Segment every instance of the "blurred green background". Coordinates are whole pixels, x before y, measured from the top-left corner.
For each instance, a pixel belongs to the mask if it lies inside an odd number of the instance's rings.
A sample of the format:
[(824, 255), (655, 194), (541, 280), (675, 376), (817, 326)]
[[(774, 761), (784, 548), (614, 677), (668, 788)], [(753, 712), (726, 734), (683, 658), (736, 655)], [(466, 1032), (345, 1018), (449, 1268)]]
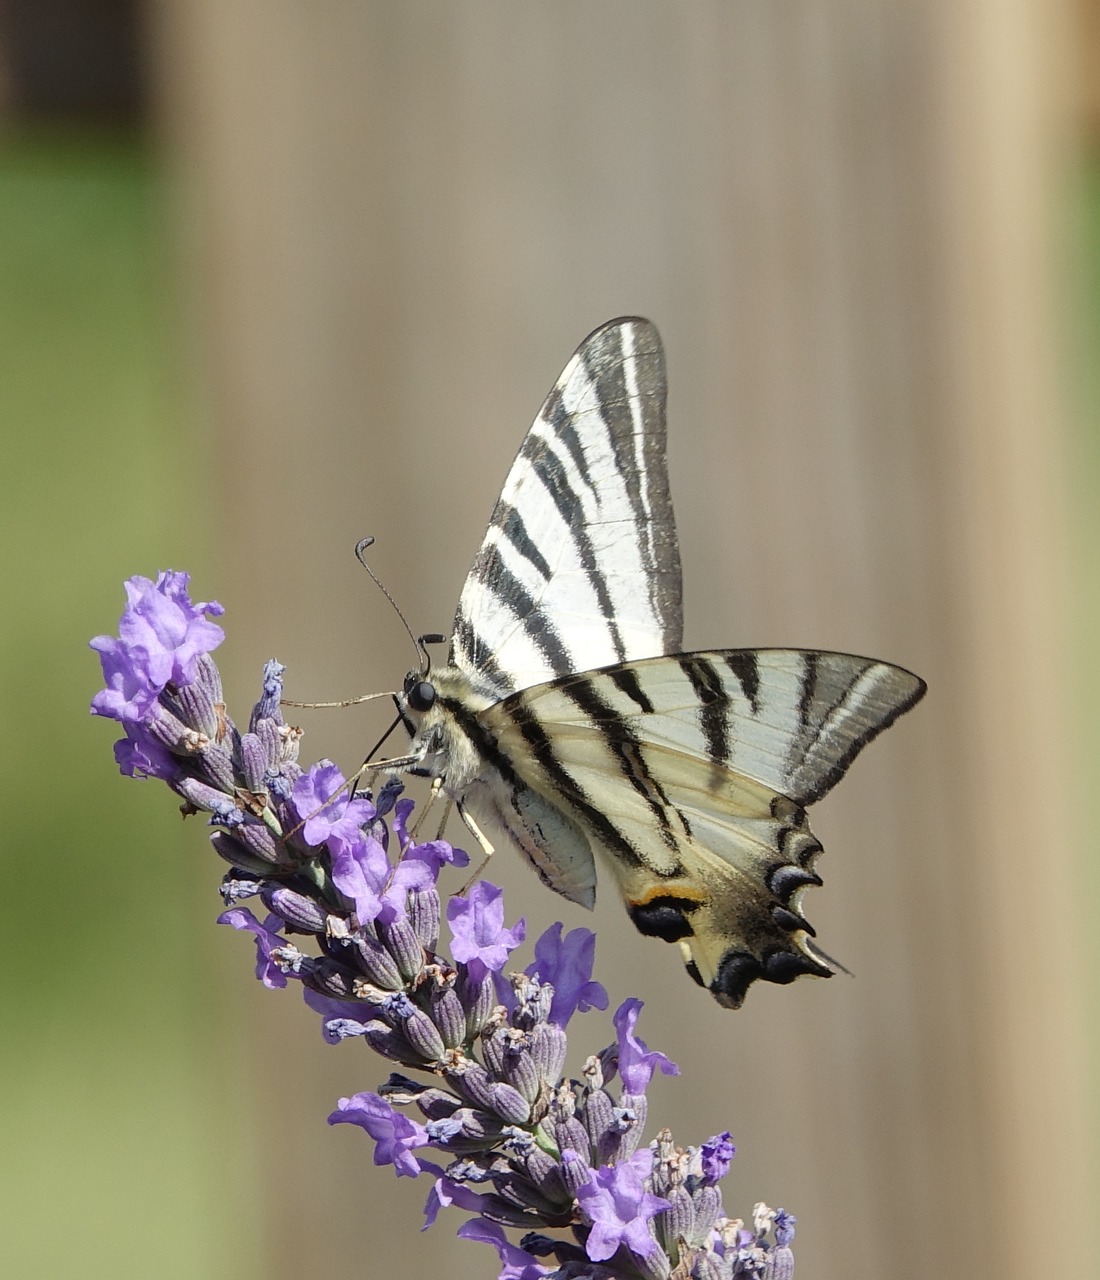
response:
[[(271, 1243), (273, 1187), (285, 1178), (320, 1183), (325, 1168), (284, 1162), (285, 1135), (271, 1115), (270, 1080), (258, 1078), (270, 1041), (236, 1022), (249, 979), (250, 947), (201, 941), (213, 932), (218, 876), (198, 822), (182, 823), (162, 788), (120, 778), (111, 759), (112, 725), (86, 714), (98, 673), (87, 639), (116, 626), (125, 577), (166, 567), (190, 569), (199, 597), (226, 596), (220, 581), (249, 579), (255, 566), (235, 561), (240, 516), (227, 511), (226, 474), (238, 484), (245, 469), (226, 462), (235, 447), (207, 423), (228, 382), (209, 333), (195, 337), (194, 212), (176, 184), (193, 158), (177, 121), (123, 56), (81, 96), (70, 91), (80, 60), (69, 48), (54, 77), (35, 78), (43, 59), (19, 60), (34, 29), (33, 6), (15, 6), (6, 15), (7, 108), (0, 120), (0, 428), (3, 456), (3, 754), (7, 956), (0, 1086), (0, 1241), (15, 1277), (206, 1277), (292, 1274), (291, 1262)], [(1090, 809), (1100, 757), (1094, 726), (1100, 707), (1100, 510), (1100, 123), (1082, 107), (1071, 160), (1062, 166), (1064, 296), (1063, 391), (1072, 407), (1066, 513), (1073, 532), (1071, 647), (1081, 805)], [(252, 671), (283, 639), (244, 617), (237, 664)], [(165, 3), (157, 25), (162, 93), (172, 94), (174, 6)], [(303, 519), (326, 518), (324, 468), (301, 473)], [(1073, 854), (1089, 909), (1100, 897), (1096, 841)], [(381, 326), (362, 365), (403, 357), (389, 328)], [(320, 1133), (335, 1091), (314, 1081), (309, 1123)], [(1100, 1087), (1095, 1035), (1086, 1027), (1088, 1093)], [(1096, 966), (1080, 974), (1090, 1009), (1100, 1007)], [(370, 1201), (376, 1176), (359, 1155), (364, 1182), (348, 1199)], [(326, 1222), (325, 1198), (318, 1192), (301, 1215)], [(537, 365), (549, 381), (558, 354), (539, 348)], [(404, 215), (413, 220), (426, 200), (413, 186)], [(292, 132), (300, 121), (290, 113), (263, 126)], [(140, 25), (143, 8), (123, 5), (126, 21)], [(439, 374), (448, 377), (446, 348), (435, 347)], [(238, 709), (252, 693), (242, 684), (232, 691)], [(291, 5), (287, 11), (304, 30), (311, 19)], [(231, 273), (237, 265), (223, 257), (211, 270)], [(1095, 1140), (1096, 1111), (1081, 1126)], [(294, 61), (276, 70), (293, 81)], [(492, 1274), (487, 1255), (474, 1270)], [(418, 369), (424, 352), (404, 356)]]
[(225, 1011), (209, 951), (194, 946), (194, 920), (209, 919), (217, 900), (202, 892), (193, 862), (207, 853), (197, 823), (185, 828), (161, 787), (123, 781), (110, 758), (114, 725), (86, 714), (99, 666), (86, 641), (116, 626), (124, 577), (162, 565), (185, 565), (203, 577), (216, 536), (210, 457), (189, 414), (177, 360), (161, 174), (148, 140), (135, 128), (57, 123), (10, 129), (0, 143), (0, 410), (3, 421), (3, 721), (5, 891), (2, 901), (8, 972), (4, 985), (0, 1235), (11, 1276), (243, 1276), (256, 1265), (249, 1205), (256, 1185), (250, 1152), (211, 1148), (195, 1118), (225, 1107), (229, 1071), (206, 1051), (212, 1039), (226, 1044)]

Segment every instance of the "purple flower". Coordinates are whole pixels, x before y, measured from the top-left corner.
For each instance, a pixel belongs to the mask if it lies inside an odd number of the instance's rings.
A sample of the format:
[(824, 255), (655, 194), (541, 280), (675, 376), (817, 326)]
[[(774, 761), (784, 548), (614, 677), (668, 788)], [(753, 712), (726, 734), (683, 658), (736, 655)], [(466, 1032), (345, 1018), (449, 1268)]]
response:
[(433, 879), (437, 878), (442, 866), (450, 864), (460, 868), (469, 865), (469, 856), (465, 851), (441, 839), (418, 844), (414, 843), (406, 825), (415, 803), (411, 800), (405, 799), (396, 801), (392, 825), (401, 853), (402, 861), (420, 861), (431, 868)]
[(525, 919), (521, 918), (511, 930), (504, 928), (503, 891), (489, 882), (479, 881), (473, 885), (467, 897), (451, 897), (447, 907), (447, 917), (453, 936), (452, 955), (455, 960), (465, 964), (476, 982), (491, 972), (500, 972), (510, 953), (522, 943), (526, 935)]
[(656, 1051), (649, 1051), (644, 1041), (634, 1035), (634, 1028), (644, 1002), (635, 998), (629, 998), (621, 1004), (613, 1018), (618, 1037), (618, 1071), (627, 1093), (637, 1095), (644, 1094), (655, 1070), (660, 1069), (664, 1075), (679, 1075), (679, 1068), (665, 1055)]
[[(429, 1194), (424, 1208), (425, 1220), (422, 1230), (433, 1225), (441, 1209), (453, 1205), (471, 1212), (480, 1213), (486, 1202), (486, 1197), (471, 1190), (463, 1184), (452, 1179), (441, 1173)], [(422, 1162), (427, 1170), (427, 1162)]]
[(577, 1199), (582, 1210), (592, 1223), (592, 1230), (585, 1244), (587, 1255), (592, 1261), (604, 1261), (612, 1257), (621, 1244), (638, 1256), (647, 1256), (659, 1247), (649, 1228), (649, 1221), (660, 1212), (671, 1207), (671, 1201), (645, 1191), (644, 1183), (652, 1168), (653, 1152), (647, 1148), (637, 1152), (628, 1160), (613, 1166), (603, 1166), (595, 1171), (592, 1180), (579, 1190)]
[(135, 725), (127, 723), (125, 727), (127, 736), (114, 744), (115, 759), (122, 774), (131, 777), (141, 776), (155, 778), (171, 783), (180, 778), (179, 764), (165, 747)]
[[(187, 574), (163, 573), (155, 580), (131, 578), (119, 638), (96, 637), (106, 684), (92, 710), (122, 722), (126, 737), (114, 749), (124, 774), (162, 778), (185, 802), (185, 812), (206, 812), (214, 848), (228, 866), (220, 922), (255, 937), (257, 977), (271, 988), (298, 980), (330, 1043), (353, 1037), (394, 1065), (429, 1076), (424, 1082), (394, 1072), (379, 1091), (341, 1099), (329, 1122), (356, 1124), (375, 1141), (374, 1163), (391, 1165), (402, 1178), (429, 1172), (435, 1180), (425, 1208), (427, 1224), (448, 1204), (477, 1216), (458, 1233), (496, 1248), (502, 1280), (541, 1280), (553, 1273), (582, 1276), (740, 1275), (791, 1280), (794, 1218), (761, 1205), (754, 1216), (755, 1231), (736, 1232), (724, 1214), (719, 1187), (734, 1151), (728, 1131), (685, 1151), (663, 1129), (652, 1148), (638, 1151), (648, 1111), (644, 1092), (656, 1070), (675, 1075), (676, 1065), (635, 1036), (641, 1000), (626, 1000), (614, 1015), (618, 1042), (587, 1062), (582, 1081), (563, 1078), (568, 1046), (565, 1027), (575, 1012), (607, 1007), (607, 993), (592, 977), (595, 935), (555, 924), (539, 938), (527, 974), (502, 975), (510, 955), (525, 938), (525, 920), (508, 929), (502, 891), (484, 881), (448, 904), (452, 956), (440, 952), (441, 902), (436, 882), (443, 865), (467, 865), (468, 855), (442, 839), (416, 844), (410, 830), (412, 806), (392, 780), (372, 799), (348, 796), (343, 773), (327, 760), (304, 772), (298, 762), (300, 731), (284, 723), (280, 710), (283, 667), (272, 660), (265, 666), (263, 690), (243, 734), (228, 716), (211, 650), (222, 640), (219, 604), (190, 602)], [(571, 1239), (529, 1234), (514, 1245), (501, 1227), (530, 1232), (532, 1226), (571, 1233)], [(262, 922), (236, 902), (253, 895), (272, 913)], [(426, 1147), (447, 1155), (447, 1171), (422, 1156)], [(617, 1101), (607, 1086), (617, 1071), (623, 1086)]]
[(481, 1218), (475, 1218), (464, 1223), (457, 1232), (458, 1237), (490, 1244), (497, 1250), (501, 1265), (497, 1280), (538, 1280), (550, 1274), (553, 1269), (540, 1264), (534, 1256), (508, 1241), (502, 1228), (497, 1224)]
[(554, 992), (548, 1021), (563, 1029), (576, 1011), (585, 1012), (593, 1008), (606, 1009), (608, 1005), (607, 992), (601, 984), (591, 980), (594, 963), (596, 935), (588, 930), (578, 927), (562, 938), (563, 925), (558, 921), (546, 930), (535, 943), (535, 962), (527, 968), (526, 973), (552, 985)]
[(277, 929), (283, 923), (280, 918), (272, 914), (261, 924), (249, 909), (235, 908), (222, 913), (216, 923), (229, 925), (238, 930), (246, 930), (255, 934), (257, 954), (256, 976), (270, 989), (284, 988), (287, 984), (287, 978), (272, 955), (275, 950), (286, 945), (286, 939), (278, 934)]
[(736, 1150), (731, 1140), (731, 1135), (728, 1129), (703, 1142), (700, 1153), (704, 1181), (712, 1185), (721, 1180), (727, 1173)]
[(99, 652), (102, 674), (107, 687), (96, 694), (91, 703), (92, 714), (114, 719), (128, 726), (140, 724), (148, 714), (164, 686), (152, 677), (149, 670), (148, 657), (144, 650), (131, 648), (114, 637), (104, 635), (96, 637), (89, 642), (90, 646)]
[(338, 1104), (339, 1110), (331, 1114), (328, 1119), (330, 1124), (351, 1123), (362, 1127), (375, 1141), (374, 1160), (375, 1165), (393, 1164), (397, 1176), (417, 1177), (422, 1171), (421, 1164), (411, 1151), (427, 1145), (429, 1140), (425, 1128), (394, 1109), (389, 1102), (372, 1092), (363, 1092), (348, 1098), (340, 1098)]
[(328, 760), (322, 760), (313, 766), (295, 782), (290, 803), (303, 825), (302, 835), (306, 843), (313, 847), (322, 846), (335, 832), (336, 838), (350, 842), (375, 815), (373, 803), (361, 796), (350, 800), (346, 794), (347, 782), (337, 765)]

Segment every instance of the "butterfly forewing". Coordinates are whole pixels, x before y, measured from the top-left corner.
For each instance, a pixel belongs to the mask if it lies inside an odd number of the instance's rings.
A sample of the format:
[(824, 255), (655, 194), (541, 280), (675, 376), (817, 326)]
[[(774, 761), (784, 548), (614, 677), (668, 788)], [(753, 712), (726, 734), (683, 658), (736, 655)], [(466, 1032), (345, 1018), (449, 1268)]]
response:
[(665, 417), (666, 383), (663, 352), (657, 330), (646, 320), (630, 318), (610, 322), (589, 336), (574, 355), (542, 407), (515, 460), (462, 593), (454, 625), (451, 661), (497, 697), (564, 674), (678, 649), (682, 630), (680, 562), (667, 476)]

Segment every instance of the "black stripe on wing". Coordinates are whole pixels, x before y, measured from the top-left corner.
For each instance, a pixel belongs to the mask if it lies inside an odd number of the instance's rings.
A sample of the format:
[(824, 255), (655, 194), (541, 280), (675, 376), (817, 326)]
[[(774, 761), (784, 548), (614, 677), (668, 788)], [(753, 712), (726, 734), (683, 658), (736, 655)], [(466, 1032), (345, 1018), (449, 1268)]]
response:
[[(655, 327), (643, 319), (623, 318), (600, 327), (583, 342), (551, 391), (519, 451), (492, 516), (489, 531), (468, 576), (456, 616), (452, 660), (485, 690), (502, 696), (562, 675), (674, 650), (680, 646), (682, 625), (679, 553), (667, 476), (664, 411), (666, 388), (663, 351)], [(545, 629), (556, 633), (558, 641), (549, 647), (536, 641)], [(500, 571), (503, 562), (512, 570), (510, 577)]]

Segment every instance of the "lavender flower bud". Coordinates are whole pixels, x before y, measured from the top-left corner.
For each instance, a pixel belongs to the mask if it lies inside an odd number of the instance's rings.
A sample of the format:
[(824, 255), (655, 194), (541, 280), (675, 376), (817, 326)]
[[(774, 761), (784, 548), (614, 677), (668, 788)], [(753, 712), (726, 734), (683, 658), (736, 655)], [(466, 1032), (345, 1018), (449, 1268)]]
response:
[(392, 957), (381, 944), (361, 928), (351, 939), (351, 951), (362, 971), (371, 982), (384, 990), (395, 991), (403, 985), (402, 978)]
[(240, 901), (259, 893), (267, 882), (263, 879), (241, 878), (235, 878), (228, 874), (223, 879), (219, 891), (225, 906), (231, 907)]
[(199, 751), (198, 758), (208, 782), (229, 794), (235, 793), (237, 782), (232, 755), (228, 747), (223, 744), (211, 742)]
[(694, 1235), (695, 1227), (695, 1212), (692, 1198), (684, 1186), (677, 1186), (666, 1192), (657, 1192), (654, 1186), (654, 1194), (663, 1194), (671, 1203), (671, 1207), (655, 1217), (654, 1222), (659, 1240), (674, 1262), (678, 1260), (678, 1241), (682, 1238), (690, 1242)]
[(241, 774), (245, 785), (252, 793), (259, 793), (266, 790), (266, 780), (268, 768), (272, 762), (267, 746), (256, 733), (246, 733), (241, 737), (239, 754)]
[(491, 1086), (492, 1098), (492, 1109), (508, 1124), (525, 1124), (531, 1120), (531, 1105), (511, 1084), (498, 1083)]
[(618, 1143), (617, 1129), (614, 1105), (609, 1095), (601, 1089), (589, 1090), (585, 1096), (581, 1116), (592, 1150), (597, 1153), (597, 1162), (602, 1164), (607, 1162), (602, 1152), (610, 1145), (610, 1141), (614, 1136), (614, 1145)]
[(429, 1088), (417, 1097), (416, 1102), (423, 1115), (427, 1118), (433, 1120), (446, 1118), (454, 1114), (459, 1108), (459, 1102), (454, 1096), (442, 1090)]
[(435, 887), (409, 891), (407, 903), (408, 918), (424, 949), (433, 954), (438, 948), (442, 914), (439, 894)]
[(303, 982), (312, 989), (323, 995), (342, 1000), (352, 1000), (356, 998), (356, 976), (352, 970), (327, 957), (314, 957), (304, 956), (301, 961), (298, 971)]
[(466, 1022), (467, 1038), (472, 1040), (481, 1033), (490, 1021), (496, 1007), (496, 997), (491, 975), (487, 974), (479, 978), (472, 978), (465, 965), (459, 965), (456, 992), (466, 1012)]
[(268, 875), (271, 870), (270, 864), (248, 852), (237, 840), (226, 831), (216, 830), (210, 834), (210, 841), (217, 854), (236, 869), (262, 877)]
[(500, 1077), (504, 1076), (506, 1047), (509, 1031), (506, 1027), (498, 1027), (490, 1033), (482, 1036), (481, 1044), (482, 1056), (486, 1067), (495, 1076)]
[(448, 1048), (458, 1048), (464, 1043), (466, 1035), (466, 1013), (454, 988), (454, 980), (437, 976), (432, 983), (429, 995), (429, 1008), (432, 1019), (441, 1034), (444, 1045)]
[(164, 705), (163, 701), (158, 701), (152, 705), (141, 725), (152, 739), (177, 754), (195, 755), (209, 745), (210, 740), (207, 735), (189, 726), (178, 716)]
[(552, 1024), (542, 1023), (533, 1028), (529, 1038), (532, 1057), (543, 1080), (552, 1086), (560, 1079), (564, 1066), (567, 1049), (567, 1036), (563, 1029)]
[(620, 1139), (618, 1149), (618, 1159), (627, 1159), (637, 1150), (643, 1134), (648, 1114), (648, 1100), (644, 1094), (629, 1094), (624, 1091), (620, 1096), (618, 1112)]
[(457, 1154), (479, 1153), (491, 1149), (499, 1144), (503, 1131), (503, 1126), (498, 1118), (476, 1109), (460, 1108), (446, 1118), (430, 1121), (426, 1127), (433, 1144), (444, 1150)]
[(523, 1154), (524, 1172), (545, 1198), (561, 1208), (573, 1199), (572, 1194), (566, 1190), (559, 1163), (532, 1141)]
[(428, 1015), (409, 1002), (409, 1008), (401, 1021), (400, 1029), (413, 1047), (422, 1058), (430, 1062), (438, 1061), (442, 1056), (446, 1047), (438, 1029)]
[(407, 918), (397, 917), (387, 924), (379, 923), (379, 932), (382, 940), (393, 957), (403, 977), (410, 982), (419, 976), (424, 965), (424, 948), (411, 923)]
[(364, 1037), (373, 1049), (383, 1056), (407, 1065), (421, 1065), (419, 1056), (403, 1035), (378, 1019), (365, 1024)]
[(668, 1280), (671, 1270), (670, 1261), (666, 1253), (657, 1247), (650, 1253), (640, 1256), (632, 1251), (631, 1256), (632, 1265), (644, 1280)]
[(461, 1097), (473, 1105), (487, 1110), (491, 1105), (490, 1087), (493, 1081), (488, 1072), (480, 1064), (464, 1055), (459, 1049), (448, 1055), (442, 1074), (447, 1084)]
[(722, 1200), (720, 1190), (715, 1185), (705, 1185), (696, 1189), (692, 1196), (694, 1205), (695, 1221), (695, 1234), (689, 1243), (702, 1246), (709, 1238), (710, 1234), (722, 1213)]
[(243, 819), (243, 813), (230, 795), (190, 776), (182, 776), (175, 784), (176, 791), (196, 809), (213, 813), (220, 819), (226, 821), (232, 820), (238, 822)]
[(710, 1250), (701, 1250), (696, 1253), (692, 1262), (690, 1274), (693, 1280), (732, 1280), (733, 1272), (731, 1263)]
[(787, 1245), (779, 1245), (770, 1251), (765, 1267), (763, 1280), (792, 1280), (794, 1273), (794, 1262), (793, 1251)]
[(592, 1179), (592, 1168), (587, 1158), (576, 1150), (565, 1147), (562, 1151), (561, 1172), (564, 1186), (566, 1190), (572, 1197), (576, 1198), (578, 1194)]
[(558, 1225), (563, 1218), (567, 1223), (572, 1215), (571, 1209), (566, 1210), (562, 1204), (557, 1204), (543, 1196), (532, 1183), (511, 1173), (498, 1172), (492, 1177), (498, 1196), (521, 1209), (533, 1210), (546, 1225)]
[[(209, 739), (217, 741), (225, 728), (225, 711), (220, 688), (220, 680), (216, 681), (217, 688), (213, 688), (208, 681), (198, 680), (190, 685), (177, 687), (173, 701), (182, 720), (191, 728), (203, 734)], [(208, 658), (208, 665), (217, 674), (217, 667)]]
[(540, 1073), (524, 1037), (524, 1041), (512, 1041), (505, 1044), (503, 1076), (505, 1080), (517, 1090), (529, 1104), (534, 1104), (539, 1096), (542, 1081)]
[(549, 983), (541, 982), (538, 978), (524, 974), (518, 974), (513, 976), (513, 985), (518, 1003), (514, 1018), (515, 1025), (522, 1030), (530, 1030), (540, 1023), (545, 1023), (549, 1015), (555, 989)]
[(280, 846), (267, 826), (249, 815), (233, 829), (234, 836), (253, 856), (273, 865), (288, 865), (289, 860), (285, 848)]
[(252, 710), (250, 721), (250, 730), (255, 732), (260, 721), (267, 720), (277, 724), (282, 722), (280, 703), (283, 685), (282, 678), (285, 673), (285, 666), (273, 658), (265, 662), (261, 697)]
[(273, 881), (266, 881), (260, 892), (260, 897), (269, 910), (282, 918), (286, 923), (303, 932), (323, 935), (329, 914), (312, 898)]

